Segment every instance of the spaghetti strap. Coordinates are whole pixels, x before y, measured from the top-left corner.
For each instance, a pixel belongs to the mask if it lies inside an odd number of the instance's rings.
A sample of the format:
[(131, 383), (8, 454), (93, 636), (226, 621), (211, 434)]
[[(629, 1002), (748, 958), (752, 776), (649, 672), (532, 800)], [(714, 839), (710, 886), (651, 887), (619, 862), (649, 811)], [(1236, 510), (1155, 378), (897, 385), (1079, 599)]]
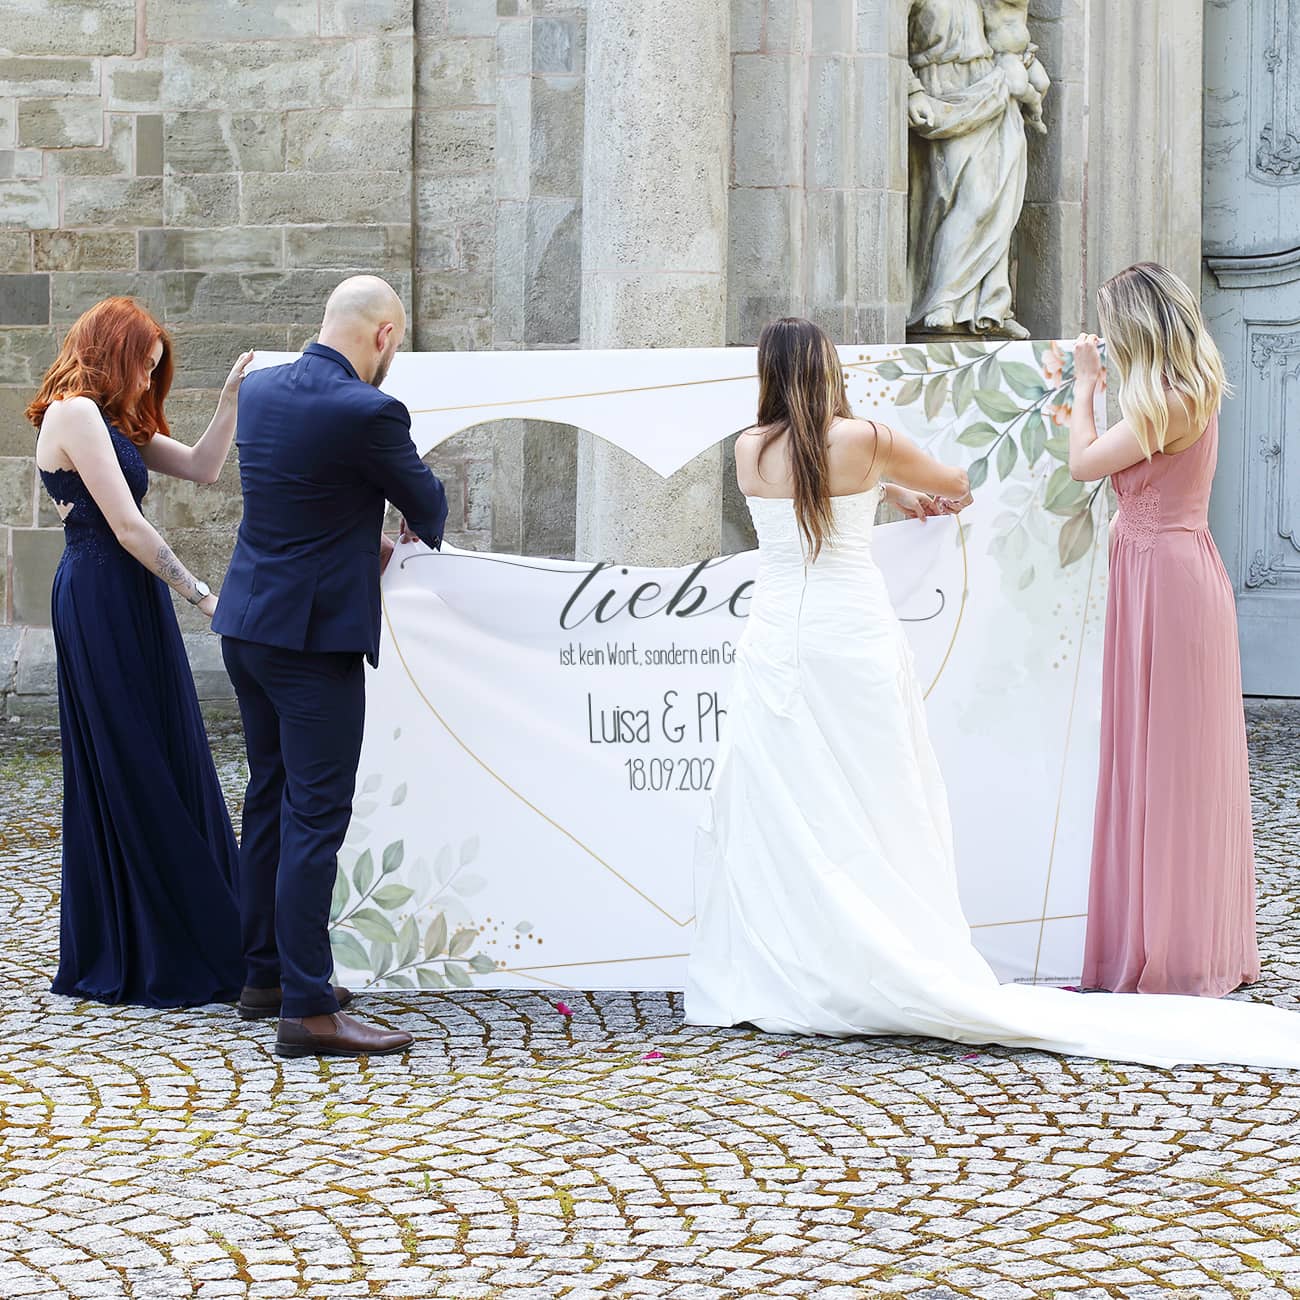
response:
[(880, 431), (882, 427), (890, 433), (890, 445), (892, 450), (892, 428), (888, 425), (881, 426), (874, 420), (867, 418), (866, 422), (870, 425), (875, 436), (872, 457), (865, 476), (862, 481), (865, 485), (870, 479), (878, 457), (881, 435)]

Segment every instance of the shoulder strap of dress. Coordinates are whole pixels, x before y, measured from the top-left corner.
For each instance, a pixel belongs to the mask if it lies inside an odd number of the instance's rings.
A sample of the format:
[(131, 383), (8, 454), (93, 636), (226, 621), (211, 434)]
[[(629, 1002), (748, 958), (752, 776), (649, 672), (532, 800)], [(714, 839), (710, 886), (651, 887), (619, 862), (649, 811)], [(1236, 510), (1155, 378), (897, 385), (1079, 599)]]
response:
[[(874, 420), (867, 418), (875, 436), (872, 457), (863, 480), (864, 483), (870, 479), (879, 453), (881, 437), (881, 426)], [(890, 433), (890, 444), (892, 450), (892, 428), (887, 425), (883, 427)]]

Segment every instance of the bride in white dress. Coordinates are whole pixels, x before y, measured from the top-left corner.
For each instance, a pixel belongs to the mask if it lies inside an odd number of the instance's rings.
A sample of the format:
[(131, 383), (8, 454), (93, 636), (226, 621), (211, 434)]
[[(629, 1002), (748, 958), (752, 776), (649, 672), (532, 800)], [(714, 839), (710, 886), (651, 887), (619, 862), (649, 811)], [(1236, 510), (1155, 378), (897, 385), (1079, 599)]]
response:
[(872, 528), (881, 493), (915, 516), (968, 504), (966, 473), (943, 465), (885, 426), (852, 417), (836, 350), (821, 330), (805, 320), (782, 320), (767, 326), (759, 343), (760, 401), (757, 426), (736, 440), (737, 473), (760, 539), (759, 576), (739, 653), (709, 812), (699, 834), (696, 867), (697, 922), (686, 987), (686, 1022), (720, 1026), (749, 1023), (764, 1031), (832, 1035), (925, 1035), (974, 1044), (991, 1043), (1162, 1065), (1231, 1062), (1300, 1068), (1300, 1016), (1267, 1005), (1184, 997), (1079, 993), (1000, 983), (974, 946), (961, 908), (945, 787), (928, 737), (924, 706), (907, 641), (872, 556)]

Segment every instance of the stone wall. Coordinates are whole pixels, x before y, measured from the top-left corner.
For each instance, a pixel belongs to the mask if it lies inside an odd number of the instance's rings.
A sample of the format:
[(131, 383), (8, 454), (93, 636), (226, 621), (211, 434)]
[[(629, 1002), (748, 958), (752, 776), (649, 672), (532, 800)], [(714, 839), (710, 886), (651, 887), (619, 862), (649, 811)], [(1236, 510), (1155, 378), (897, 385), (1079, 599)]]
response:
[(906, 324), (907, 127), (898, 107), (907, 100), (906, 5), (874, 0), (732, 0), (733, 180), (730, 208), (729, 305), (728, 342), (753, 343), (766, 320), (785, 314), (807, 315), (844, 342), (901, 340)]
[(1171, 267), (1194, 287), (1199, 283), (1202, 245), (1202, 123), (1204, 96), (1203, 37), (1205, 14), (1223, 6), (1216, 0), (1146, 0), (1030, 0), (1030, 29), (1054, 83), (1044, 111), (1051, 131), (1047, 138), (1030, 135), (1027, 203), (1014, 247), (1018, 315), (1036, 337), (1071, 337), (1082, 328), (1097, 329), (1095, 291), (1108, 277), (1138, 260), (1157, 260)]
[(1080, 331), (1086, 318), (1083, 237), (1087, 136), (1087, 0), (1031, 0), (1030, 33), (1053, 83), (1043, 110), (1049, 135), (1027, 132), (1029, 168), (1024, 209), (1013, 249), (1018, 318), (1035, 338), (1072, 337)]
[[(412, 345), (421, 350), (573, 347), (578, 342), (586, 0), (418, 0), (415, 6), (415, 271), (416, 327)], [(461, 435), (429, 460), (446, 483), (453, 506), (452, 540), (459, 545), (556, 556), (573, 555), (575, 526), (576, 431), (536, 422), (504, 421)]]
[[(0, 10), (0, 281), (0, 522), (4, 530), (4, 621), (12, 627), (47, 625), (49, 584), (62, 547), (61, 527), (38, 488), (33, 457), (34, 435), (21, 413), (69, 322), (107, 294), (131, 293), (157, 314), (175, 338), (179, 365), (168, 412), (178, 436), (190, 441), (203, 431), (232, 360), (245, 348), (296, 348), (313, 335), (325, 296), (344, 273), (366, 269), (386, 275), (409, 300), (411, 290), (413, 39), (410, 0), (278, 0), (273, 4), (242, 4), (234, 0), (49, 0), (38, 6), (5, 0)], [(234, 458), (215, 488), (155, 479), (146, 510), (193, 571), (219, 584), (240, 515)], [(182, 603), (182, 625), (197, 632), (201, 617)]]
[[(589, 29), (612, 20), (617, 0), (0, 0), (0, 607), (0, 696), (46, 680), (43, 659), (24, 677), (22, 646), (45, 647), (49, 582), (62, 545), (56, 517), (41, 501), (23, 409), (70, 320), (100, 296), (128, 291), (152, 307), (176, 337), (180, 366), (169, 409), (178, 435), (191, 440), (202, 431), (230, 362), (243, 348), (297, 348), (314, 334), (326, 293), (345, 274), (363, 270), (387, 276), (408, 299), (411, 347), (423, 350), (575, 347), (594, 303), (583, 304), (584, 164), (603, 124), (586, 87)], [(900, 339), (906, 311), (906, 8), (904, 0), (698, 0), (722, 9), (681, 13), (729, 20), (730, 71), (716, 69), (732, 108), (725, 227), (725, 329), (718, 341), (752, 344), (765, 319), (792, 312), (813, 316), (844, 342)], [(1199, 2), (1152, 0), (1134, 17), (1128, 0), (1031, 0), (1032, 27), (1056, 86), (1046, 108), (1051, 136), (1031, 136), (1029, 197), (1017, 244), (1020, 315), (1039, 336), (1075, 332), (1099, 277), (1151, 251), (1194, 271), (1199, 251)], [(572, 556), (579, 534), (578, 432), (538, 422), (507, 421), (466, 431), (429, 457), (451, 497), (450, 538), (459, 545)], [(219, 582), (240, 516), (234, 459), (216, 488), (157, 481), (147, 509), (188, 565)], [(724, 457), (721, 541), (728, 550), (753, 541)], [(646, 205), (674, 188), (666, 151), (637, 164), (647, 190), (610, 197)], [(1116, 161), (1137, 138), (1146, 141), (1138, 170)], [(204, 655), (197, 616), (185, 605), (179, 614)]]
[[(132, 293), (157, 314), (175, 337), (179, 365), (168, 409), (176, 435), (191, 441), (203, 431), (230, 363), (244, 348), (296, 349), (314, 335), (326, 294), (344, 275), (364, 270), (388, 277), (409, 304), (409, 346), (424, 349), (574, 345), (578, 328), (584, 8), (546, 0), (188, 0), (0, 0), (0, 488), (0, 625), (0, 693), (15, 709), (49, 691), (48, 592), (63, 542), (57, 518), (42, 498), (33, 460), (34, 433), (21, 414), (67, 327), (84, 308), (108, 294)], [(468, 432), (429, 459), (447, 484), (452, 507), (449, 535), (458, 544), (571, 555), (576, 435), (514, 421)], [(155, 479), (146, 510), (193, 571), (219, 583), (240, 513), (234, 457), (215, 488)], [(224, 694), (220, 672), (208, 674), (199, 616), (180, 604), (202, 685)]]

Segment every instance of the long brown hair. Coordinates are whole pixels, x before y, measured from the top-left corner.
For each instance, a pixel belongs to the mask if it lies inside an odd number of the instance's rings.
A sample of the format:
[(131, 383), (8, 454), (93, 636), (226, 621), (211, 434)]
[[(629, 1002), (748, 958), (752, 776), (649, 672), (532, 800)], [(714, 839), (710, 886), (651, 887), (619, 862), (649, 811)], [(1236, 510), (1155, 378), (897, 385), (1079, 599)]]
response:
[[(76, 396), (88, 396), (102, 408), (107, 419), (136, 445), (145, 445), (155, 434), (170, 435), (163, 407), (173, 379), (174, 363), (171, 341), (165, 330), (148, 312), (130, 297), (107, 298), (86, 311), (69, 329), (56, 359), (45, 375), (41, 388), (25, 412), (38, 431), (48, 407), (56, 400)], [(139, 392), (139, 375), (147, 369), (151, 350), (161, 340), (163, 351), (146, 390)]]
[(814, 323), (802, 318), (783, 318), (766, 325), (757, 344), (760, 391), (757, 424), (768, 429), (759, 450), (759, 460), (773, 441), (788, 432), (797, 523), (813, 560), (834, 529), (829, 476), (827, 436), (833, 420), (852, 417), (839, 356), (828, 335)]

